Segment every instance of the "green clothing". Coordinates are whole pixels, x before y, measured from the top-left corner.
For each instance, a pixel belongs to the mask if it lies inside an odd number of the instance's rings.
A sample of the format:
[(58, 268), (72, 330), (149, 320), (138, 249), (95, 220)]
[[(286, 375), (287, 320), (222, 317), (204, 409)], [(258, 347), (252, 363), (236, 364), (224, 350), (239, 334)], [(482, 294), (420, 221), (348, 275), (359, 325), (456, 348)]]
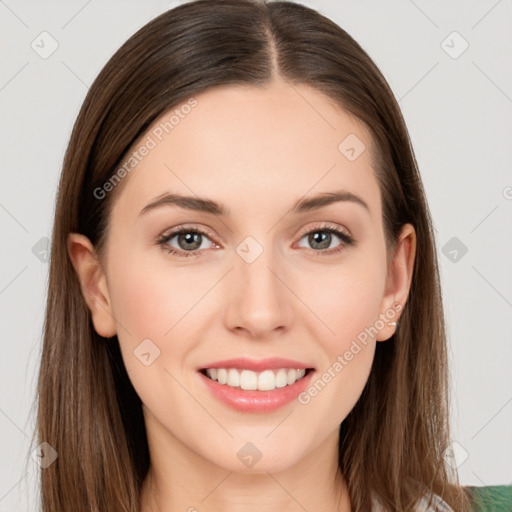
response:
[(473, 507), (471, 512), (512, 512), (512, 484), (510, 485), (486, 486), (482, 487), (470, 486), (464, 486), (471, 492)]

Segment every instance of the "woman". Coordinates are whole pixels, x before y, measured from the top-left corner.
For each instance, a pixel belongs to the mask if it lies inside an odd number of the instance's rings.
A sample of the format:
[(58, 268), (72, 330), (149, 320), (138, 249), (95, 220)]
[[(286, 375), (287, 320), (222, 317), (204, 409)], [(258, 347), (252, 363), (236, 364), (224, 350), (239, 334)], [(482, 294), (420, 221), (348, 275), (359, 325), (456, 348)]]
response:
[(291, 510), (340, 511), (397, 510), (470, 510), (470, 495), (450, 472), (445, 331), (434, 239), (430, 216), (406, 126), (388, 84), (370, 58), (346, 32), (315, 11), (293, 3), (226, 0), (201, 0), (172, 9), (141, 28), (109, 61), (89, 90), (75, 125), (64, 162), (55, 215), (43, 353), (39, 381), (38, 437), (58, 452), (58, 459), (42, 471), (42, 498), (44, 511)]

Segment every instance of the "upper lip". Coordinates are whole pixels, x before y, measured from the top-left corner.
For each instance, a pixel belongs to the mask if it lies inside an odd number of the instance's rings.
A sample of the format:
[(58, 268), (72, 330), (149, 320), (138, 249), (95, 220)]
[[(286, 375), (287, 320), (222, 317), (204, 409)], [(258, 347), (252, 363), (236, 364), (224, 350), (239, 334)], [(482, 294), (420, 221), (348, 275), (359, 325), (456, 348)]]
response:
[(232, 359), (217, 361), (213, 362), (201, 367), (200, 369), (215, 368), (227, 368), (246, 369), (259, 372), (269, 369), (291, 368), (296, 369), (306, 369), (313, 368), (312, 366), (295, 360), (277, 357), (272, 357), (258, 360), (245, 357), (241, 357)]

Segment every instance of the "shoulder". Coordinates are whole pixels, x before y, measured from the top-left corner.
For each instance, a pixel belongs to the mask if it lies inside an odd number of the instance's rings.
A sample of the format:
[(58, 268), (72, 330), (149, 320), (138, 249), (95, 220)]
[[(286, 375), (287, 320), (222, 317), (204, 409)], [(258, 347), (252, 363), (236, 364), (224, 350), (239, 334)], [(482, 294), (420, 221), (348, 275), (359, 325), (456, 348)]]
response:
[[(501, 485), (499, 486), (482, 486), (484, 487), (468, 486), (463, 487), (470, 493), (472, 505), (471, 512), (512, 512), (512, 485)], [(454, 512), (452, 508), (442, 499), (438, 495), (434, 494), (429, 506), (429, 496), (428, 492), (419, 502), (413, 512)], [(385, 508), (381, 504), (376, 496), (374, 496), (372, 510), (372, 512), (386, 512)]]
[[(454, 512), (452, 508), (440, 497), (436, 494), (433, 495), (432, 499), (430, 499), (430, 493), (426, 493), (420, 500), (412, 512)], [(386, 508), (382, 504), (374, 494), (372, 505), (372, 512), (387, 512)]]
[(481, 487), (473, 486), (466, 486), (465, 489), (468, 490), (471, 495), (473, 505), (472, 512), (510, 512), (512, 509), (512, 485), (497, 485), (495, 486), (485, 486)]
[(439, 496), (436, 494), (434, 494), (432, 500), (429, 499), (431, 495), (427, 494), (419, 502), (416, 507), (415, 512), (454, 512), (452, 508)]

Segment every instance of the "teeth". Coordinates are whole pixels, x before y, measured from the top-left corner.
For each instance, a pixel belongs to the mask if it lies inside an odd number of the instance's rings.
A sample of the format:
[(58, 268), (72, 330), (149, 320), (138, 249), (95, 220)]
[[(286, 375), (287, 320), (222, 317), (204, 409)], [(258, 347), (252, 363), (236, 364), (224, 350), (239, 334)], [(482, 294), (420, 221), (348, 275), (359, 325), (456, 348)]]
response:
[(272, 370), (266, 370), (259, 374), (257, 378), (257, 386), (258, 390), (271, 390), (275, 389), (275, 376)]
[(229, 369), (228, 372), (227, 383), (229, 386), (236, 387), (240, 386), (240, 380), (241, 380), (239, 372), (234, 369)]
[(226, 384), (227, 382), (227, 370), (225, 369), (218, 369), (217, 375), (217, 379), (220, 384)]
[(288, 384), (287, 379), (287, 371), (284, 369), (279, 369), (277, 373), (276, 372), (275, 383), (276, 388), (279, 388), (284, 387)]
[[(258, 375), (256, 372), (248, 370), (243, 370), (240, 374), (240, 385), (241, 389), (246, 390), (258, 390)], [(231, 369), (230, 371), (239, 372), (235, 369)]]
[(268, 391), (294, 384), (298, 380), (304, 377), (306, 369), (290, 369), (266, 370), (260, 373), (249, 370), (240, 370), (233, 368), (210, 368), (206, 370), (206, 375), (210, 378), (219, 382), (219, 384), (225, 384), (231, 387), (239, 387), (244, 390), (253, 390)]

